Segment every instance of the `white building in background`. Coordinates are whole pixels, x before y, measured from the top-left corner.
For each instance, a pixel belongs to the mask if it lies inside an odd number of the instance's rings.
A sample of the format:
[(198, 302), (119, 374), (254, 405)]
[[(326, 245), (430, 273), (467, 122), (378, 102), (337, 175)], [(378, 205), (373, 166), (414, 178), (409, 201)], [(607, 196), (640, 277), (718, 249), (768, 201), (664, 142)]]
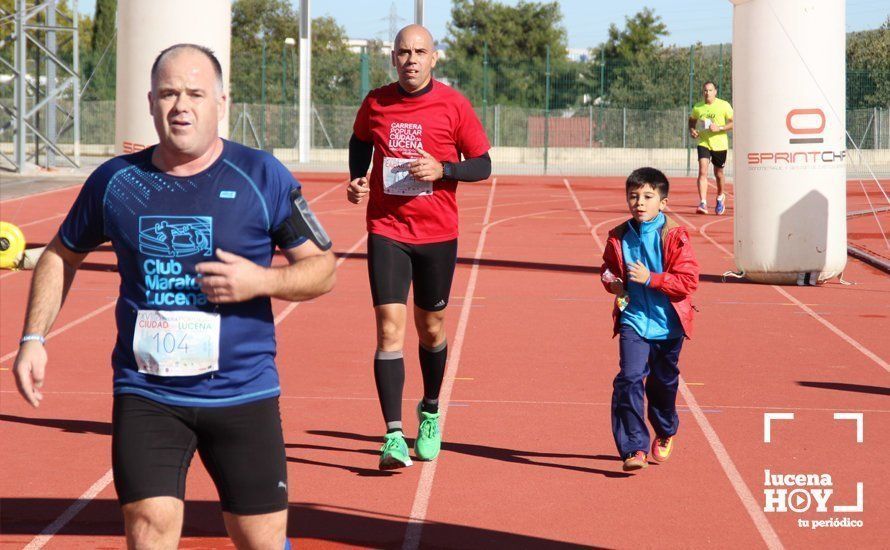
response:
[[(371, 40), (367, 39), (360, 39), (348, 38), (346, 42), (350, 50), (354, 53), (361, 53), (363, 49), (367, 48)], [(380, 53), (389, 54), (392, 49), (393, 44), (390, 40), (381, 42)]]
[[(355, 53), (361, 53), (363, 49), (367, 48), (369, 43), (373, 40), (367, 39), (360, 39), (350, 38), (345, 40), (346, 43), (351, 51)], [(379, 42), (375, 40), (374, 42), (377, 42), (381, 44), (379, 52), (388, 56), (392, 50), (393, 46), (393, 41), (387, 41)], [(445, 50), (438, 48), (439, 59), (443, 59), (447, 56)]]
[(590, 60), (590, 54), (589, 49), (585, 48), (568, 48), (567, 53), (567, 58), (572, 61), (579, 62), (586, 62)]

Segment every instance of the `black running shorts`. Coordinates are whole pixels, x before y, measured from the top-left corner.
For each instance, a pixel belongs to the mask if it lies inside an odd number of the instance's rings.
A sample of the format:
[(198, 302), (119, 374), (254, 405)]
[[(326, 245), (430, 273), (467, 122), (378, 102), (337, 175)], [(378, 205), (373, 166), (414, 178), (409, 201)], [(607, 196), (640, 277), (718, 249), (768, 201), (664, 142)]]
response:
[(447, 307), (457, 258), (457, 239), (443, 242), (417, 245), (404, 243), (371, 233), (368, 242), (368, 265), (372, 296), (374, 306), (395, 303), (406, 304), (410, 285), (414, 284), (414, 304), (421, 309), (428, 311), (439, 311)]
[(698, 146), (697, 149), (698, 158), (700, 159), (704, 158), (709, 159), (716, 168), (724, 168), (727, 158), (727, 150), (719, 151), (713, 151), (703, 146)]
[(237, 515), (255, 515), (287, 510), (288, 501), (286, 459), (277, 397), (229, 407), (182, 407), (165, 405), (140, 396), (126, 394), (114, 396), (113, 416), (112, 461), (115, 486), (121, 505), (152, 497), (169, 496), (184, 500), (186, 474), (196, 449), (215, 483), (223, 510)]

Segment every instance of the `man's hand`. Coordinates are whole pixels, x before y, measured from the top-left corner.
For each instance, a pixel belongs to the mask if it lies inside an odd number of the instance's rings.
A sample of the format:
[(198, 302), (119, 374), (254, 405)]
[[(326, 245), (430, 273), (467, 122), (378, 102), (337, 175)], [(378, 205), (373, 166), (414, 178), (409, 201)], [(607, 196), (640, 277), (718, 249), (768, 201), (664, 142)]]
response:
[(417, 152), (423, 156), (410, 164), (409, 173), (415, 180), (431, 182), (439, 180), (444, 176), (444, 166), (434, 158), (427, 152), (420, 148), (417, 148)]
[(245, 258), (218, 248), (215, 253), (219, 261), (215, 262), (203, 262), (196, 265), (196, 270), (199, 275), (199, 282), (202, 290), (212, 303), (233, 303), (246, 301), (261, 295), (262, 293), (265, 268), (260, 266)]
[(351, 203), (356, 204), (361, 203), (365, 196), (369, 193), (370, 189), (367, 178), (365, 177), (354, 178), (348, 185), (347, 190), (347, 198)]
[(18, 390), (22, 397), (34, 407), (38, 407), (44, 396), (40, 390), (43, 384), (47, 359), (46, 349), (39, 341), (28, 341), (21, 345), (16, 358), (13, 369)]
[(627, 271), (628, 276), (631, 281), (641, 284), (645, 284), (649, 280), (650, 272), (646, 266), (642, 262), (638, 261), (629, 265)]
[(690, 128), (690, 135), (692, 138), (696, 139), (700, 136), (699, 135), (698, 131), (694, 128)]
[(711, 122), (709, 129), (712, 132), (717, 132), (721, 131), (720, 126), (715, 122)]

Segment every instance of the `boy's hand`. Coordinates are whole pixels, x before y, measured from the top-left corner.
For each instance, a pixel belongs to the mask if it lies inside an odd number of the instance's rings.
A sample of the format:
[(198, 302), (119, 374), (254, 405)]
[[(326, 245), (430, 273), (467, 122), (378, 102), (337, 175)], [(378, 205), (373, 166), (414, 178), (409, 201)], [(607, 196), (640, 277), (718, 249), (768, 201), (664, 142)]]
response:
[(627, 272), (629, 279), (633, 282), (644, 284), (649, 280), (650, 272), (646, 266), (642, 262), (638, 261), (628, 265)]

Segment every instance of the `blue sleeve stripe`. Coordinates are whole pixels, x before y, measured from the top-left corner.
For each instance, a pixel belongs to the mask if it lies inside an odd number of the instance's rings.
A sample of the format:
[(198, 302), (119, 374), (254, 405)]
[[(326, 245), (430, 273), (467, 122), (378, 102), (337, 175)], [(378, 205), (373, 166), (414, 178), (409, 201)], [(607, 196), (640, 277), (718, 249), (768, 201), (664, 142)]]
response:
[(135, 394), (160, 402), (176, 406), (229, 406), (241, 404), (266, 398), (280, 395), (280, 386), (269, 389), (231, 397), (217, 398), (205, 398), (181, 397), (134, 386), (121, 386), (114, 388), (114, 395), (129, 394)]
[(227, 159), (224, 159), (224, 162), (245, 178), (254, 190), (263, 208), (267, 230), (271, 230), (271, 223), (268, 208), (263, 196), (260, 192), (254, 181), (241, 169)]

